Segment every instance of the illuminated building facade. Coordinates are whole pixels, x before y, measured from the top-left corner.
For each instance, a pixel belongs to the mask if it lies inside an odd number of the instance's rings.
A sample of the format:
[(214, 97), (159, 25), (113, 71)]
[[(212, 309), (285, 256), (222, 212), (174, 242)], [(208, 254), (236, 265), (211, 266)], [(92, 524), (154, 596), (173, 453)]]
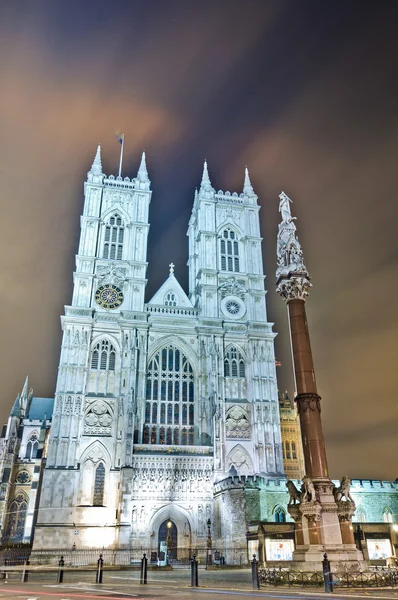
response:
[(270, 479), (283, 476), (283, 466), (272, 325), (267, 322), (259, 218), (259, 206), (246, 169), (242, 194), (217, 191), (211, 185), (206, 163), (189, 222), (189, 295), (180, 287), (171, 262), (168, 278), (149, 302), (145, 302), (149, 210), (152, 192), (144, 155), (135, 179), (103, 175), (99, 147), (85, 184), (85, 198), (71, 304), (62, 318), (63, 336), (50, 439), (34, 540), (34, 547), (70, 547), (74, 542), (82, 546), (147, 547), (156, 552), (162, 539), (165, 520), (173, 520), (179, 552), (186, 555), (192, 547), (205, 545), (211, 520), (214, 541), (223, 540), (228, 545), (245, 543), (246, 523), (239, 517), (232, 537), (229, 521), (237, 499), (234, 488), (215, 493), (214, 484), (232, 475), (252, 475), (260, 473)]

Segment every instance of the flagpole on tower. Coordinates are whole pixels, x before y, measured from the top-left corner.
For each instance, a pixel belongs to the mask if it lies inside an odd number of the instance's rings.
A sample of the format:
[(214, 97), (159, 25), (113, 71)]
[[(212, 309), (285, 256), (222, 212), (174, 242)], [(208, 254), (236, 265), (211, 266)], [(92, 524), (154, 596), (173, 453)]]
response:
[(117, 136), (117, 138), (119, 142), (121, 145), (120, 159), (119, 166), (119, 171), (118, 176), (121, 177), (122, 169), (123, 154), (124, 146), (124, 133), (119, 133), (118, 131)]

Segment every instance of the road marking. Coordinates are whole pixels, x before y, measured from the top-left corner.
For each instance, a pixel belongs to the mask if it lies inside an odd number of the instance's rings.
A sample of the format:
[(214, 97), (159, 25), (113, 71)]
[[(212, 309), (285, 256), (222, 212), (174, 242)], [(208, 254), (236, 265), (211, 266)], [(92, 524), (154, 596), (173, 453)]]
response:
[[(128, 600), (132, 595), (121, 592), (104, 590), (99, 589), (95, 589), (95, 591), (100, 593), (102, 592), (115, 594), (115, 596), (94, 595), (84, 594), (70, 594), (70, 600), (73, 598), (94, 599), (105, 600)], [(17, 596), (20, 598), (24, 598), (24, 600), (27, 600), (26, 596), (31, 592), (26, 591), (18, 589), (12, 589), (10, 586), (8, 589), (0, 588), (0, 591), (4, 591), (10, 594), (11, 593), (25, 594), (25, 596)], [(63, 600), (64, 596), (64, 593), (48, 592), (41, 592), (41, 595), (38, 599), (39, 600), (41, 596), (53, 596), (60, 597), (60, 600)]]
[(122, 592), (120, 592), (113, 590), (108, 590), (101, 588), (89, 588), (80, 586), (78, 587), (70, 585), (64, 584), (61, 586), (68, 589), (70, 589), (82, 591), (92, 591), (108, 593), (113, 594), (123, 594), (124, 596), (133, 597), (137, 597), (138, 595), (139, 594), (134, 594)]
[[(62, 584), (51, 584), (43, 585), (43, 587), (50, 588), (54, 588), (63, 589), (61, 588), (76, 590), (84, 592), (85, 591), (91, 591), (102, 592), (111, 594), (115, 594), (122, 595), (127, 598), (128, 597), (137, 597), (139, 594), (133, 594), (124, 592), (120, 592), (116, 590), (108, 590), (100, 588), (91, 588), (83, 587), (84, 583), (80, 583), (78, 586), (74, 585)], [(60, 599), (63, 600), (72, 600), (70, 599)]]

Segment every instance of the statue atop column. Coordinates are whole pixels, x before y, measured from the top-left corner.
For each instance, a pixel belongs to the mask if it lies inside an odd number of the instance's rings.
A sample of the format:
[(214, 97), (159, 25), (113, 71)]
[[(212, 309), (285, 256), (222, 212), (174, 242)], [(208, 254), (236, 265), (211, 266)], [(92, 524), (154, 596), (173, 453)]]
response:
[(281, 214), (282, 220), (278, 227), (277, 246), (277, 269), (276, 273), (277, 283), (277, 292), (287, 301), (296, 298), (305, 299), (309, 292), (309, 288), (312, 286), (307, 268), (304, 261), (303, 252), (299, 241), (296, 234), (296, 227), (293, 221), (297, 218), (291, 216), (290, 205), (292, 201), (283, 191), (280, 195), (279, 211)]
[(279, 211), (281, 215), (281, 221), (278, 227), (277, 250), (276, 290), (287, 304), (297, 394), (295, 400), (299, 413), (305, 464), (305, 475), (301, 489), (298, 490), (292, 481), (288, 481), (289, 501), (288, 510), (295, 522), (296, 548), (293, 559), (298, 562), (313, 563), (313, 568), (317, 569), (317, 562), (322, 560), (321, 548), (326, 549), (330, 560), (339, 562), (343, 552), (346, 564), (355, 569), (363, 559), (362, 553), (356, 549), (352, 531), (351, 521), (355, 506), (350, 495), (350, 481), (347, 476), (343, 478), (340, 486), (336, 487), (329, 478), (326, 452), (321, 419), (321, 399), (318, 395), (305, 304), (311, 284), (302, 249), (296, 233), (295, 219), (291, 214), (291, 200), (283, 191), (279, 197)]

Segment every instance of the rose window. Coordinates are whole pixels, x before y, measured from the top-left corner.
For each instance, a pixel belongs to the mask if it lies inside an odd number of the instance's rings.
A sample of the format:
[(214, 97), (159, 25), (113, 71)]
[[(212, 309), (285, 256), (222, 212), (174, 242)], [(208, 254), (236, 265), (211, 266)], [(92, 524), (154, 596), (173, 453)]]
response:
[(231, 300), (226, 303), (226, 307), (227, 311), (233, 315), (236, 315), (239, 311), (240, 308), (237, 302), (233, 300)]

